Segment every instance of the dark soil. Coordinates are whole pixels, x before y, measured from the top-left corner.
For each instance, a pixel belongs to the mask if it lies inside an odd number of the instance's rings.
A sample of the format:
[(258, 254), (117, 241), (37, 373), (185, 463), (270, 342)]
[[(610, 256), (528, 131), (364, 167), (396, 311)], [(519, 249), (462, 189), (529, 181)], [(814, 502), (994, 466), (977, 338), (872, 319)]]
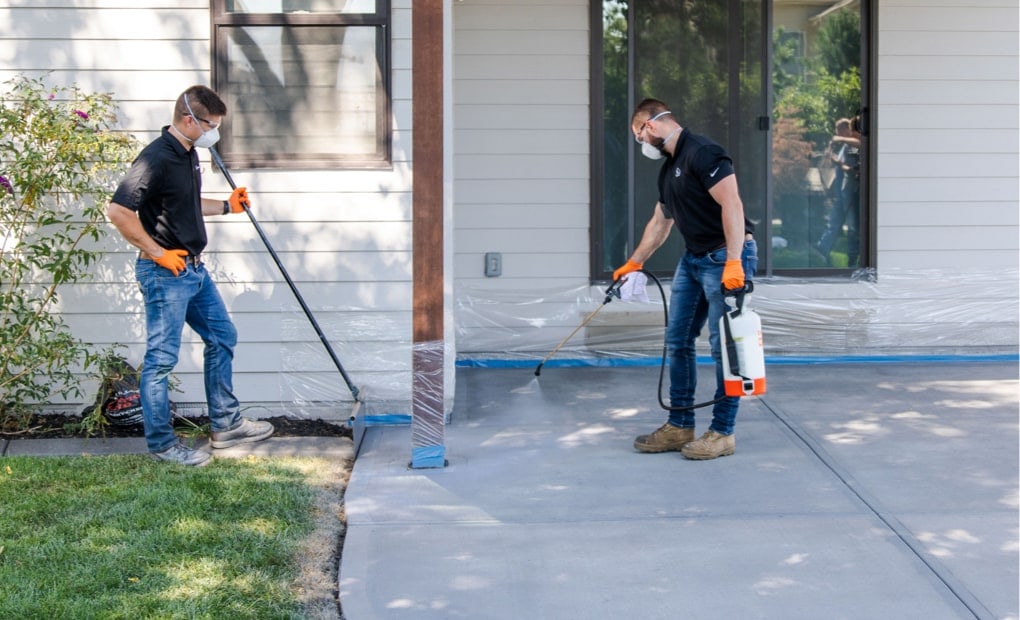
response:
[[(51, 438), (82, 438), (90, 436), (82, 427), (82, 418), (75, 415), (48, 414), (31, 416), (26, 420), (0, 419), (0, 439)], [(345, 425), (321, 420), (296, 419), (281, 416), (264, 418), (275, 426), (275, 436), (352, 437), (352, 430)], [(100, 430), (90, 435), (98, 437), (143, 437), (144, 433), (141, 425), (122, 426), (107, 424)], [(193, 429), (193, 425), (201, 427), (210, 423), (207, 416), (191, 418), (175, 418), (175, 428), (182, 430)]]

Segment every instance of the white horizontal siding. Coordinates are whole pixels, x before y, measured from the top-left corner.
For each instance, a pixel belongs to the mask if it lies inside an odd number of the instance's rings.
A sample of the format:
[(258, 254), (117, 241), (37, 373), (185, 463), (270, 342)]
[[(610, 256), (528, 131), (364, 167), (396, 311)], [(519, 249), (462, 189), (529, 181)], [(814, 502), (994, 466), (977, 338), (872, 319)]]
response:
[[(953, 202), (940, 203), (925, 200), (913, 202), (898, 202), (896, 210), (884, 215), (883, 220), (886, 228), (897, 227), (915, 228), (918, 222), (929, 219), (941, 221), (955, 217), (960, 208), (958, 204)], [(1020, 208), (1010, 213), (1002, 208), (1001, 202), (982, 202), (970, 201), (965, 207), (968, 224), (972, 226), (985, 226), (1006, 227), (1008, 235), (1008, 227), (1020, 225)]]
[[(586, 287), (589, 274), (590, 236), (589, 22), (587, 1), (560, 0), (549, 2), (486, 2), (454, 3), (455, 51), (454, 63), (455, 243), (454, 267), (459, 351), (506, 351), (521, 343), (533, 342), (540, 325), (557, 313), (557, 302), (550, 299), (519, 309), (520, 288), (541, 289)], [(484, 256), (488, 251), (502, 254), (502, 276), (484, 277)], [(471, 311), (470, 298), (477, 292), (490, 301), (504, 290), (508, 298), (485, 304), (481, 314)], [(488, 312), (499, 316), (494, 324)], [(568, 323), (571, 317), (552, 322)]]
[[(1020, 219), (1018, 176), (1018, 8), (1015, 0), (884, 0), (877, 4), (876, 206), (879, 284), (764, 282), (755, 297), (772, 351), (811, 352), (843, 343), (844, 351), (896, 352), (911, 347), (1017, 346), (1015, 281), (1001, 287), (989, 266), (1016, 266)], [(548, 352), (602, 301), (602, 292), (589, 284), (589, 0), (472, 0), (448, 4), (454, 29), (452, 74), (453, 246), (452, 266), (459, 352)], [(356, 382), (381, 400), (410, 401), (411, 247), (411, 0), (396, 0), (393, 7), (391, 57), (394, 169), (379, 171), (234, 171), (235, 180), (250, 189), (256, 214)], [(54, 70), (48, 81), (114, 93), (121, 105), (121, 128), (146, 141), (168, 120), (172, 100), (186, 85), (210, 82), (208, 1), (44, 0), (14, 3), (0, 0), (0, 77)], [(208, 263), (239, 328), (237, 392), (248, 403), (347, 399), (349, 395), (253, 229), (243, 216), (211, 219)], [(131, 273), (134, 252), (114, 239), (94, 282), (65, 290), (60, 301), (67, 318), (99, 343), (127, 343), (137, 362), (142, 347), (143, 313)], [(201, 346), (189, 332), (178, 373), (186, 392), (179, 400), (201, 400)], [(615, 303), (602, 314), (653, 327), (661, 316), (654, 304), (639, 313)], [(206, 189), (214, 196), (228, 191), (224, 181), (206, 158), (204, 165)], [(491, 279), (482, 275), (485, 252), (503, 254), (503, 276)]]
[(1004, 28), (1017, 27), (1017, 4), (993, 0), (975, 0), (967, 2), (942, 3), (936, 2), (900, 2), (894, 0), (882, 3), (879, 9), (880, 28), (885, 31), (944, 33), (959, 32), (977, 32), (990, 33), (1001, 32)]
[[(392, 10), (392, 62), (393, 168), (385, 170), (231, 170), (235, 181), (249, 189), (255, 215), (355, 383), (371, 392), (378, 403), (386, 400), (407, 411), (410, 403), (411, 294), (411, 35), (410, 0), (396, 0)], [(42, 0), (29, 3), (0, 1), (0, 81), (22, 74), (43, 78), (48, 85), (77, 85), (89, 92), (111, 92), (119, 105), (119, 130), (131, 133), (144, 145), (170, 120), (173, 101), (187, 85), (211, 82), (210, 2), (204, 0)], [(208, 219), (210, 243), (205, 258), (239, 331), (234, 388), (242, 401), (272, 408), (292, 408), (292, 401), (350, 400), (350, 395), (310, 324), (247, 217), (238, 215)], [(137, 365), (144, 349), (144, 312), (132, 273), (136, 253), (112, 228), (103, 246), (108, 251), (91, 282), (62, 289), (59, 308), (78, 336), (97, 345), (124, 344)], [(175, 373), (186, 393), (172, 395), (179, 402), (203, 401), (201, 342), (186, 329), (180, 363)], [(231, 189), (203, 150), (203, 187), (208, 196), (225, 196)]]
[(181, 33), (187, 33), (187, 38), (209, 41), (210, 28), (209, 9), (208, 4), (191, 8), (143, 7), (92, 8), (68, 6), (64, 7), (49, 7), (43, 10), (36, 5), (29, 7), (0, 7), (0, 23), (18, 24), (16, 31), (6, 31), (0, 34), (0, 39), (17, 38), (33, 40), (69, 41), (72, 37), (76, 42), (121, 40), (126, 38), (141, 39), (156, 39), (167, 38), (170, 33), (174, 39), (184, 38)]
[(1020, 228), (1017, 214), (1020, 209), (1020, 117), (1018, 113), (1020, 65), (1018, 26), (1020, 10), (1015, 2), (988, 0), (965, 3), (893, 0), (879, 3), (877, 146), (877, 241), (879, 269), (890, 268), (933, 268), (956, 272), (1001, 263), (1015, 269)]
[(914, 79), (909, 82), (891, 82), (886, 84), (881, 95), (887, 105), (910, 105), (929, 104), (934, 101), (941, 105), (984, 105), (990, 100), (1002, 105), (1019, 103), (1020, 96), (1009, 82), (990, 80), (954, 80), (948, 93), (944, 81)]
[(105, 71), (109, 70), (128, 71), (179, 71), (186, 67), (202, 68), (208, 75), (211, 50), (209, 39), (139, 40), (30, 40), (5, 41), (5, 46), (0, 46), (0, 62), (6, 67), (16, 67), (21, 71), (42, 72), (53, 69), (67, 71)]
[[(407, 308), (406, 284), (401, 281), (364, 283), (359, 281), (344, 282), (300, 279), (297, 270), (289, 270), (309, 307), (314, 311), (343, 312), (405, 312)], [(134, 259), (124, 256), (109, 256), (96, 275), (113, 274), (62, 292), (58, 306), (65, 314), (103, 315), (115, 323), (123, 317), (132, 314), (142, 315), (141, 297), (136, 287), (119, 287)], [(229, 273), (227, 279), (217, 282), (221, 295), (231, 309), (243, 313), (281, 312), (286, 313), (299, 312), (301, 308), (287, 285), (271, 279), (260, 281), (240, 281), (231, 279)], [(212, 255), (209, 260), (214, 274), (224, 273), (223, 269), (217, 266), (218, 256)], [(257, 333), (250, 334), (251, 339), (258, 339), (260, 334), (271, 333), (276, 327), (267, 325)], [(112, 299), (125, 308), (124, 313), (109, 313)]]
[[(1015, 286), (1020, 220), (1017, 3), (1011, 0), (885, 0), (876, 4), (878, 24), (876, 158), (878, 284), (778, 280), (760, 283), (755, 304), (765, 321), (766, 345), (772, 353), (850, 352), (879, 353), (1016, 349), (1018, 304)], [(505, 355), (540, 356), (559, 344), (602, 300), (602, 290), (585, 286), (589, 256), (572, 250), (588, 232), (570, 225), (588, 207), (588, 118), (567, 101), (582, 98), (587, 86), (586, 19), (576, 2), (475, 1), (457, 7), (456, 103), (458, 343), (463, 356)], [(617, 352), (661, 338), (661, 307), (612, 304), (567, 348), (576, 352)], [(503, 253), (503, 276), (486, 279), (483, 274), (485, 250)], [(994, 276), (994, 265), (1005, 265), (1006, 282)], [(614, 342), (612, 333), (629, 335)]]
[(481, 229), (500, 229), (518, 227), (524, 222), (542, 221), (544, 229), (572, 229), (577, 227), (577, 220), (587, 218), (590, 206), (586, 201), (576, 203), (558, 203), (554, 205), (538, 203), (526, 204), (493, 203), (481, 204), (464, 204), (457, 226), (462, 230)]
[[(1016, 114), (1016, 105), (1008, 100), (994, 104), (994, 91), (979, 94), (982, 104), (945, 104), (938, 100), (908, 104), (888, 104), (881, 107), (883, 127), (887, 123), (894, 128), (909, 128), (921, 131), (932, 131), (944, 128), (965, 129), (997, 129), (1001, 131), (1015, 130), (1019, 124)], [(966, 148), (975, 148), (971, 140), (964, 140), (956, 145)], [(981, 84), (970, 84), (973, 88), (980, 89)], [(1014, 62), (1014, 69), (1020, 68)]]
[(948, 227), (930, 226), (921, 228), (914, 226), (888, 226), (883, 228), (883, 235), (879, 238), (880, 251), (884, 248), (897, 251), (919, 251), (928, 250), (933, 247), (953, 247), (954, 251), (1009, 250), (1015, 251), (1020, 249), (1020, 240), (1010, 226), (992, 225), (973, 225)]
[(20, 2), (5, 2), (2, 6), (12, 8), (24, 8), (30, 5), (32, 9), (77, 8), (87, 9), (98, 8), (112, 8), (135, 9), (139, 8), (179, 10), (188, 9), (209, 9), (209, 0), (31, 0)]
[(1015, 136), (1011, 131), (1004, 131), (1000, 128), (984, 129), (944, 129), (937, 132), (920, 131), (916, 128), (901, 128), (886, 128), (877, 138), (879, 151), (886, 156), (893, 155), (919, 153), (932, 154), (930, 153), (973, 154), (978, 153), (991, 154), (1002, 153), (1009, 154), (1016, 153)]

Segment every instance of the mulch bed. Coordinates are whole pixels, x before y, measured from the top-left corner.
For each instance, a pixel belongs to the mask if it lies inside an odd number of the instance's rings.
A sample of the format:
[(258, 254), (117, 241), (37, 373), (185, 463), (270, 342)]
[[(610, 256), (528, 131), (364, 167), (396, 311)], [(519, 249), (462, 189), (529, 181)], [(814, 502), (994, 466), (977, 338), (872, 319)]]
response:
[[(82, 418), (76, 415), (48, 414), (30, 416), (24, 424), (16, 424), (14, 420), (0, 420), (0, 439), (53, 438), (83, 438), (88, 436), (80, 429)], [(352, 430), (345, 425), (321, 420), (296, 419), (279, 416), (278, 417), (262, 418), (272, 423), (275, 428), (274, 436), (335, 437), (352, 437)], [(110, 424), (95, 436), (116, 437), (143, 437), (144, 433), (141, 425), (117, 426)], [(209, 423), (208, 416), (184, 418), (195, 425), (201, 426)], [(175, 427), (182, 430), (191, 428), (191, 424), (175, 418)]]

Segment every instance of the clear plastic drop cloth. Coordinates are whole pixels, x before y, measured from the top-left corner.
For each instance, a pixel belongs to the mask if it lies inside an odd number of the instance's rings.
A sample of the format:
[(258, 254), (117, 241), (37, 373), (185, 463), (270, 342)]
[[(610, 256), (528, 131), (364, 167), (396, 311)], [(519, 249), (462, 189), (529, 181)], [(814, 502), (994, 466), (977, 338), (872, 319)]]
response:
[[(807, 278), (773, 277), (755, 279), (755, 290), (746, 303), (761, 316), (766, 356), (885, 356), (1017, 354), (1020, 272), (1015, 268), (982, 271), (898, 270), (860, 270), (851, 277)], [(662, 355), (665, 320), (661, 294), (652, 280), (641, 294), (606, 298), (607, 283), (563, 289), (502, 289), (461, 286), (456, 295), (457, 358), (461, 364), (491, 360), (537, 362), (560, 345), (553, 360), (576, 359), (590, 361), (654, 357)], [(698, 342), (699, 355), (709, 355), (706, 328)], [(659, 277), (668, 298), (669, 277)]]

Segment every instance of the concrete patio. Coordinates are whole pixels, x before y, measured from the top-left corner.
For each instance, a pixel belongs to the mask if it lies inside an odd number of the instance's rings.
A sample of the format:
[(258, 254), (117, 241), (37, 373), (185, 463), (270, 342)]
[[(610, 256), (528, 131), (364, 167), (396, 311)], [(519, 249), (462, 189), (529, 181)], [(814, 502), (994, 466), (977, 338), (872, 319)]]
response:
[[(655, 429), (666, 417), (654, 398), (659, 368), (545, 368), (537, 379), (532, 368), (459, 368), (456, 405), (445, 435), (449, 466), (442, 469), (410, 469), (410, 429), (405, 426), (368, 427), (346, 495), (348, 526), (340, 573), (341, 600), (347, 620), (406, 618), (537, 619), (600, 618), (925, 618), (1018, 618), (1018, 365), (1008, 357), (1005, 361), (953, 361), (769, 364), (769, 393), (743, 402), (737, 424), (737, 454), (708, 462), (685, 461), (678, 453), (640, 454), (632, 449), (633, 436)], [(711, 366), (702, 367), (701, 387), (709, 391)], [(709, 413), (698, 413), (699, 433), (708, 426)]]

